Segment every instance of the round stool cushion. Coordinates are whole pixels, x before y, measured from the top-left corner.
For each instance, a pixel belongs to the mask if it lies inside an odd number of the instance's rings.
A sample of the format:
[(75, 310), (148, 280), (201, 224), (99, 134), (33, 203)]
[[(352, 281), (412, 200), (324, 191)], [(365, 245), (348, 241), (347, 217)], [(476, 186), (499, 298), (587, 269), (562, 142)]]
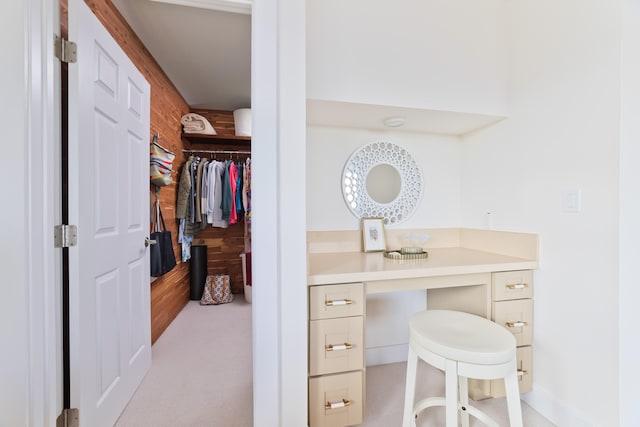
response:
[(505, 363), (515, 358), (516, 354), (516, 340), (512, 333), (505, 328), (485, 318), (462, 312), (446, 310), (427, 310), (415, 314), (409, 319), (410, 334), (413, 345), (418, 345), (430, 351), (447, 359), (467, 363), (485, 365), (495, 365)]

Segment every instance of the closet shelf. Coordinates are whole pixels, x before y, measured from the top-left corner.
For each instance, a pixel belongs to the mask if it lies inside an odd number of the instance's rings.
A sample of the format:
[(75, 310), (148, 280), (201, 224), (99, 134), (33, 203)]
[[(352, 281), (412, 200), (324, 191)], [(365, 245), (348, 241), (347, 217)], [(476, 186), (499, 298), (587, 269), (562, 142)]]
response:
[(251, 143), (251, 137), (247, 136), (223, 135), (204, 135), (196, 134), (182, 133), (182, 138), (192, 143), (201, 144), (208, 144), (225, 143), (240, 144), (249, 146)]

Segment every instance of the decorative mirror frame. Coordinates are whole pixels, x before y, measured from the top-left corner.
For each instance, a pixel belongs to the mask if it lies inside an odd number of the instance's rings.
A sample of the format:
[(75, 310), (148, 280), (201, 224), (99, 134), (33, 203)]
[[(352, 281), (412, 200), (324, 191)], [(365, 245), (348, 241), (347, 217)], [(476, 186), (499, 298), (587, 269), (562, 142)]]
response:
[[(346, 162), (342, 175), (341, 188), (345, 202), (350, 210), (357, 218), (370, 217), (384, 217), (384, 225), (392, 225), (400, 223), (409, 218), (421, 201), (423, 189), (423, 179), (421, 171), (415, 160), (407, 150), (393, 143), (382, 141), (378, 141), (361, 146), (355, 151)], [(374, 200), (366, 191), (366, 178), (371, 169), (380, 164), (386, 164), (395, 168), (400, 176), (401, 185), (399, 195), (389, 203), (380, 203)]]

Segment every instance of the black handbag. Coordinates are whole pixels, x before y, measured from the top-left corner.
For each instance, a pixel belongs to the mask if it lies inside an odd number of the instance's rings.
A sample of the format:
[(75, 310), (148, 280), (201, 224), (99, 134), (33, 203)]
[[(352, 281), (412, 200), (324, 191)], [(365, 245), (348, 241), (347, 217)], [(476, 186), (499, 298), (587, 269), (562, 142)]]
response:
[(153, 231), (150, 235), (150, 240), (156, 242), (150, 245), (150, 273), (152, 277), (158, 277), (172, 270), (176, 264), (176, 258), (173, 250), (171, 232), (167, 231), (161, 210), (159, 200), (156, 200), (156, 206), (152, 229)]

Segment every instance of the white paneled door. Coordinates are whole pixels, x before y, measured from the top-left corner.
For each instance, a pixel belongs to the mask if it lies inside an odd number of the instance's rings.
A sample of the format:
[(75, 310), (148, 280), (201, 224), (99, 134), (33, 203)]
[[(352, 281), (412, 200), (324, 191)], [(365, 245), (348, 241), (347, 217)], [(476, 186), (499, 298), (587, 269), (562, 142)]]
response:
[(149, 230), (149, 142), (150, 88), (148, 83), (82, 0), (69, 0), (69, 39), (78, 43), (77, 62), (69, 65), (69, 223), (78, 225), (78, 245), (69, 249), (70, 304), (70, 371), (71, 407), (79, 408), (80, 426), (113, 426), (151, 365), (149, 256), (145, 243)]

